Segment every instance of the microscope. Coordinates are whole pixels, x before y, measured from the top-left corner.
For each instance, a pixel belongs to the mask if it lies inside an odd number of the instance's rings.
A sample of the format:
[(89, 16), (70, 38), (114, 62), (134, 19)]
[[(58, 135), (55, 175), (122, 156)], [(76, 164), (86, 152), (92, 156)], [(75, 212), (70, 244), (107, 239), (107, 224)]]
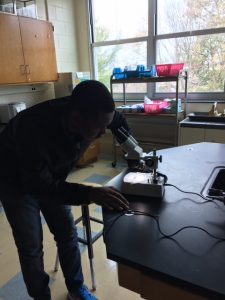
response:
[(167, 179), (166, 176), (157, 172), (158, 164), (162, 162), (162, 155), (158, 156), (155, 149), (151, 152), (147, 154), (143, 150), (138, 143), (128, 131), (124, 128), (120, 126), (115, 133), (116, 138), (125, 153), (125, 159), (127, 160), (129, 172), (124, 176), (122, 186), (122, 192), (125, 194), (147, 196), (147, 197), (162, 198), (164, 194), (165, 187), (164, 185)]

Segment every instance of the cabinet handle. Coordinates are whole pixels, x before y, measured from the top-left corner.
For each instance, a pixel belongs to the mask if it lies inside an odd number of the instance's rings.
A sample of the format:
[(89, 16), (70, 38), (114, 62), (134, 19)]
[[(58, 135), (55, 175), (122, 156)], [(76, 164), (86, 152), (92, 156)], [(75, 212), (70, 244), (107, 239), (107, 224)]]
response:
[(30, 69), (29, 65), (25, 65), (26, 74), (30, 74)]
[(20, 65), (20, 72), (23, 76), (25, 73), (25, 65)]

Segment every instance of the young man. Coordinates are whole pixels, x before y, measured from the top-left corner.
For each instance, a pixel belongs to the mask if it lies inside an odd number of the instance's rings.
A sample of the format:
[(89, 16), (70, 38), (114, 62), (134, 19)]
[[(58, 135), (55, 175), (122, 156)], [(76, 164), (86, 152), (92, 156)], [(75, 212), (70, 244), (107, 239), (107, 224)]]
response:
[(95, 203), (110, 209), (128, 210), (128, 202), (119, 192), (112, 188), (106, 187), (90, 187), (80, 184), (65, 182), (68, 174), (92, 141), (104, 134), (108, 126), (113, 130), (121, 125), (126, 126), (125, 120), (115, 111), (114, 102), (107, 88), (98, 81), (90, 80), (78, 84), (70, 97), (61, 98), (43, 102), (21, 112), (11, 120), (0, 136), (0, 198), (13, 233), (14, 238), (18, 251), (23, 276), (29, 295), (36, 300), (50, 300), (49, 277), (44, 270), (43, 258), (42, 231), (40, 213), (41, 211), (57, 244), (60, 262), (68, 292), (68, 299), (83, 300), (95, 300), (84, 285), (81, 262), (73, 216), (69, 205), (77, 205)]

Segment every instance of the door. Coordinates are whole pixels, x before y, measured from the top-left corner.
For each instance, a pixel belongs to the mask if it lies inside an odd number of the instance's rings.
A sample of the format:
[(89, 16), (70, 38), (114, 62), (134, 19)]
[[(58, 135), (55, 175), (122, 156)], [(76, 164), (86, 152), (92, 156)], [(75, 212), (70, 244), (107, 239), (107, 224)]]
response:
[(27, 79), (28, 82), (38, 82), (57, 81), (57, 71), (55, 50), (52, 24), (48, 22), (24, 17), (19, 17), (19, 21), (24, 54)]
[(0, 84), (21, 83), (26, 82), (26, 78), (24, 60), (20, 32), (19, 24), (17, 16), (1, 13), (0, 14)]

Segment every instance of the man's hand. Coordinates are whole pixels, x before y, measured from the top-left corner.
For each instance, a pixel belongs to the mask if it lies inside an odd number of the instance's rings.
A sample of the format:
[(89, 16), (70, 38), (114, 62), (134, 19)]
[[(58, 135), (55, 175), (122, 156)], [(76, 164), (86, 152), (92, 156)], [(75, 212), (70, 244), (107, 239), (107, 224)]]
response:
[(121, 193), (114, 188), (112, 187), (93, 187), (90, 192), (89, 199), (91, 203), (95, 203), (111, 210), (115, 209), (116, 210), (125, 210), (129, 209), (129, 203)]

